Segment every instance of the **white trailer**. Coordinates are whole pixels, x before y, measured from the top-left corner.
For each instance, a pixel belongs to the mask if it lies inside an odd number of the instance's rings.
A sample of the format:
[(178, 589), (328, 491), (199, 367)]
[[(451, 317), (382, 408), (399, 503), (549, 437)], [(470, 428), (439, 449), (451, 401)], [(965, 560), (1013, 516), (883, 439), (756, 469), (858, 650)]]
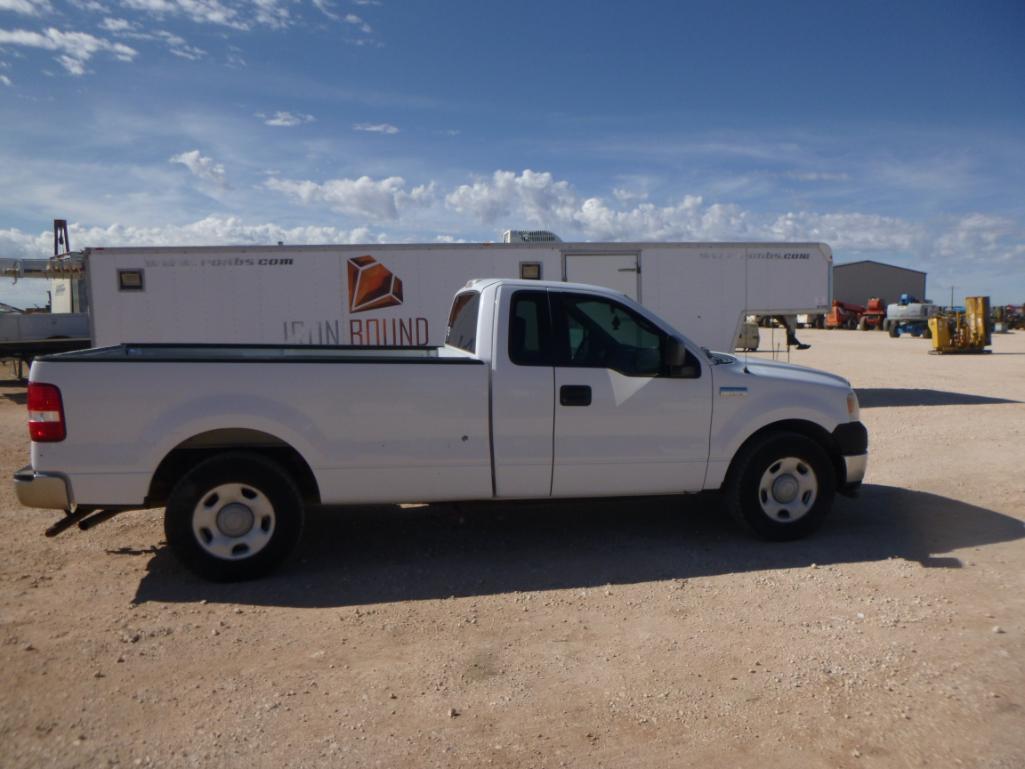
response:
[(426, 346), (444, 343), (450, 296), (469, 280), (484, 277), (549, 279), (596, 284), (622, 292), (660, 315), (693, 340), (711, 349), (732, 350), (745, 314), (789, 314), (827, 311), (831, 301), (832, 252), (823, 243), (537, 243), (103, 248), (81, 251), (87, 276), (93, 345), (105, 346), (123, 343), (266, 343), (374, 346)]

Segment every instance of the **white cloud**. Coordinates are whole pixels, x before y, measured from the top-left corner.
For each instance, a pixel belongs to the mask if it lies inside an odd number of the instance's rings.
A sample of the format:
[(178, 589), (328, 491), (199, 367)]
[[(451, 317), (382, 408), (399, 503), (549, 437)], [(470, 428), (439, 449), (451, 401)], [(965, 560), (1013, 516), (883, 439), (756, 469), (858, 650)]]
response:
[(635, 201), (647, 199), (648, 195), (646, 192), (637, 192), (623, 188), (617, 187), (612, 191), (615, 198), (622, 203), (630, 203)]
[(131, 62), (138, 53), (135, 49), (121, 43), (116, 43), (81, 32), (64, 32), (51, 27), (42, 33), (24, 30), (0, 30), (0, 45), (15, 45), (59, 52), (56, 60), (71, 74), (77, 76), (84, 75), (87, 62), (96, 54), (102, 52), (111, 54), (120, 61)]
[(289, 26), (292, 22), (289, 6), (293, 0), (118, 0), (123, 7), (149, 14), (158, 18), (173, 16), (184, 17), (196, 23), (217, 25), (239, 30), (248, 30), (255, 26), (261, 26), (273, 29), (281, 29)]
[[(69, 226), (69, 239), (76, 250), (88, 247), (200, 245), (239, 244), (273, 244), (280, 242), (297, 245), (334, 243), (338, 244), (382, 242), (383, 236), (363, 227), (346, 229), (329, 226), (306, 225), (288, 228), (274, 223), (247, 223), (240, 217), (210, 216), (191, 223), (180, 225), (167, 224), (147, 227), (114, 223), (107, 227), (87, 226), (72, 222)], [(17, 259), (44, 258), (52, 255), (52, 231), (29, 233), (13, 228), (0, 230), (0, 251), (6, 256)]]
[(935, 252), (945, 259), (958, 260), (964, 263), (991, 262), (1006, 264), (1015, 261), (1025, 271), (1025, 228), (1011, 219), (979, 213), (972, 213), (955, 220), (949, 228), (935, 240)]
[(69, 0), (71, 5), (83, 10), (95, 13), (99, 13), (106, 14), (110, 12), (108, 8), (97, 0)]
[(777, 217), (768, 228), (766, 236), (780, 240), (808, 240), (828, 242), (835, 249), (894, 251), (910, 252), (921, 244), (926, 233), (922, 226), (899, 218), (853, 212), (849, 213), (818, 213), (803, 211), (786, 213)]
[(8, 76), (0, 74), (0, 84), (7, 86), (12, 86), (12, 82)]
[(293, 113), (286, 111), (278, 111), (269, 116), (262, 113), (257, 113), (257, 117), (264, 119), (264, 123), (269, 126), (282, 127), (293, 127), (298, 125), (310, 123), (315, 121), (315, 117), (309, 114), (297, 113)]
[(310, 181), (297, 181), (272, 178), (264, 182), (267, 188), (283, 193), (305, 204), (323, 203), (335, 210), (349, 215), (362, 216), (375, 220), (397, 220), (403, 210), (429, 206), (435, 201), (435, 187), (434, 183), (416, 187), (407, 192), (405, 180), (399, 176), (376, 180), (364, 176), (357, 179), (333, 179), (320, 184)]
[(492, 224), (501, 218), (522, 217), (539, 224), (555, 224), (572, 220), (578, 197), (567, 181), (555, 181), (550, 172), (538, 173), (528, 169), (518, 176), (512, 171), (496, 171), (490, 179), (482, 178), (469, 185), (462, 185), (446, 197), (446, 205), (460, 213), (469, 213), (485, 223)]
[(252, 0), (256, 8), (256, 22), (273, 29), (280, 29), (286, 27), (291, 23), (291, 19), (286, 0)]
[(371, 34), (373, 30), (361, 17), (355, 14), (347, 13), (341, 20), (348, 24), (357, 28), (361, 32), (365, 34)]
[(202, 181), (209, 182), (223, 188), (227, 188), (226, 173), (223, 165), (215, 162), (211, 157), (203, 156), (198, 149), (172, 156), (169, 160), (170, 163), (183, 165), (195, 176)]
[(334, 9), (330, 1), (331, 0), (312, 0), (315, 7), (328, 17), (335, 20), (340, 20), (340, 16)]
[(172, 54), (179, 57), (187, 60), (194, 61), (201, 59), (206, 56), (206, 51), (197, 47), (191, 45), (184, 39), (179, 36), (167, 31), (156, 31), (155, 36), (164, 41)]
[(53, 12), (53, 8), (49, 0), (0, 0), (0, 11), (8, 11), (24, 15), (37, 16)]
[(120, 18), (113, 18), (107, 17), (101, 22), (100, 27), (106, 31), (116, 33), (131, 31), (135, 26), (128, 20)]
[(192, 61), (200, 60), (207, 55), (206, 51), (190, 44), (181, 36), (165, 30), (157, 30), (153, 32), (147, 32), (139, 31), (138, 25), (126, 19), (106, 17), (100, 26), (114, 35), (123, 39), (154, 41), (159, 41), (164, 43), (173, 55)]
[(618, 189), (613, 190), (614, 204), (600, 197), (581, 198), (567, 181), (555, 179), (550, 173), (526, 170), (519, 174), (509, 171), (496, 171), (493, 175), (459, 187), (445, 197), (446, 206), (459, 213), (471, 215), (484, 224), (535, 225), (564, 233), (577, 233), (585, 239), (602, 241), (643, 240), (822, 240), (840, 249), (910, 252), (921, 247), (925, 240), (925, 228), (903, 219), (861, 213), (821, 213), (804, 211), (779, 214), (758, 214), (731, 203), (707, 203), (701, 196), (689, 195), (665, 205), (656, 205), (637, 194)]
[(247, 66), (247, 62), (241, 54), (241, 50), (233, 47), (226, 53), (225, 62), (228, 67), (234, 69), (242, 69)]
[(85, 244), (132, 245), (145, 245), (272, 244), (279, 242), (298, 245), (332, 243), (364, 243), (379, 240), (367, 227), (344, 229), (328, 226), (307, 225), (289, 228), (273, 223), (247, 224), (242, 218), (211, 216), (186, 225), (166, 225), (146, 228), (115, 224), (105, 228), (91, 228), (71, 231), (72, 241)]
[(793, 171), (786, 174), (787, 178), (803, 182), (818, 182), (845, 181), (849, 181), (849, 175), (845, 173), (822, 172), (808, 171), (801, 172), (797, 171)]
[[(124, 7), (143, 12), (159, 17), (181, 15), (194, 22), (224, 26), (239, 30), (248, 30), (251, 26), (249, 22), (242, 18), (238, 10), (217, 0), (119, 0)], [(257, 21), (266, 24), (271, 20), (270, 26), (279, 26), (273, 14), (265, 8), (258, 8)], [(268, 0), (257, 5), (278, 5), (274, 0)]]
[(400, 129), (392, 124), (384, 123), (379, 124), (363, 123), (353, 124), (353, 130), (364, 132), (379, 133), (391, 135), (399, 133)]

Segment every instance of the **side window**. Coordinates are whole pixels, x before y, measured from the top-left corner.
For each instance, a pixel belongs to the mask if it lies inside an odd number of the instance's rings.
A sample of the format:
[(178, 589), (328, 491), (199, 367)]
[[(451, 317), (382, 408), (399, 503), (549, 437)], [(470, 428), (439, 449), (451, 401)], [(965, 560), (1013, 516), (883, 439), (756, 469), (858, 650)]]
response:
[(513, 294), (510, 306), (508, 355), (513, 364), (529, 366), (553, 366), (551, 353), (552, 345), (551, 327), (549, 313), (548, 296), (546, 291), (518, 291)]
[(480, 294), (473, 291), (457, 295), (450, 313), (446, 343), (471, 353), (475, 353), (476, 336), (480, 298)]
[(559, 314), (565, 330), (558, 356), (558, 365), (569, 366), (609, 368), (629, 376), (654, 376), (663, 372), (662, 353), (665, 335), (651, 323), (625, 306), (614, 301), (590, 296), (566, 293), (560, 295)]

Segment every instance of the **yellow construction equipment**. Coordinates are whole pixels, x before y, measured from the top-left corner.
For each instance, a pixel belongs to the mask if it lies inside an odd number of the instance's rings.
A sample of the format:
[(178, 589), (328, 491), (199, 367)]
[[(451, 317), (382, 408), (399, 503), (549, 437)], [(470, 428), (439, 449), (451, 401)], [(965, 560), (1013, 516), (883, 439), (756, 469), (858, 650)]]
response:
[(991, 352), (987, 347), (991, 345), (990, 297), (965, 297), (965, 312), (956, 311), (945, 313), (928, 319), (932, 340), (931, 354), (956, 354), (987, 353)]

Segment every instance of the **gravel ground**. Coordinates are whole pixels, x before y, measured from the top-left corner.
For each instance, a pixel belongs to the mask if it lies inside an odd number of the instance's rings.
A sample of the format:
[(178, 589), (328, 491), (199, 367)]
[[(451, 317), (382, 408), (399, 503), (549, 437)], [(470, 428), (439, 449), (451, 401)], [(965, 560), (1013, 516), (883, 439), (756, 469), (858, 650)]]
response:
[[(3, 767), (149, 766), (302, 767), (993, 767), (1025, 767), (1025, 482), (1025, 332), (995, 336), (992, 356), (930, 356), (926, 341), (857, 331), (799, 331), (813, 348), (791, 354), (791, 361), (842, 373), (858, 388), (871, 442), (869, 473), (860, 499), (838, 499), (834, 514), (814, 538), (793, 544), (766, 544), (750, 540), (717, 514), (710, 498), (624, 500), (521, 506), (450, 506), (316, 510), (296, 559), (272, 578), (240, 585), (207, 585), (183, 571), (166, 551), (157, 511), (127, 513), (87, 533), (73, 530), (51, 541), (41, 534), (56, 516), (19, 507), (10, 483), (0, 485), (0, 762)], [(28, 461), (23, 389), (8, 376), (0, 385), (0, 459), (4, 478)], [(763, 348), (783, 340), (763, 329)]]

